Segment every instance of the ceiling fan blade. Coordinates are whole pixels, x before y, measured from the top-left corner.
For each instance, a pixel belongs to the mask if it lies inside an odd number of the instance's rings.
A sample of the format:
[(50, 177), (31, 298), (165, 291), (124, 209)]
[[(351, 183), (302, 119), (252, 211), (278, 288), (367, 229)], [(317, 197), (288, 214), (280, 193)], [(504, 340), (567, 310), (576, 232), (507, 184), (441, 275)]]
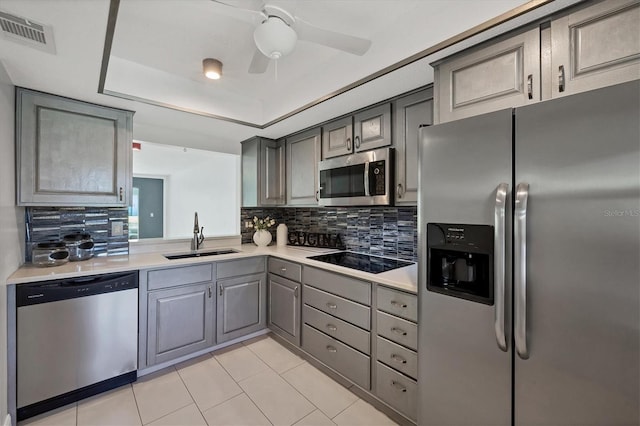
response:
[(265, 16), (262, 11), (264, 4), (263, 0), (250, 0), (234, 1), (228, 0), (224, 1), (216, 0), (211, 0), (216, 4), (225, 6), (217, 9), (221, 14), (250, 24), (255, 26), (264, 20)]
[(260, 74), (265, 73), (267, 69), (270, 61), (270, 59), (264, 55), (257, 49), (256, 49), (249, 67), (248, 73), (253, 74)]
[(295, 19), (295, 29), (298, 35), (298, 40), (303, 40), (327, 46), (356, 55), (361, 56), (365, 54), (369, 49), (371, 45), (371, 41), (367, 39), (362, 38), (328, 30), (317, 27), (297, 17)]

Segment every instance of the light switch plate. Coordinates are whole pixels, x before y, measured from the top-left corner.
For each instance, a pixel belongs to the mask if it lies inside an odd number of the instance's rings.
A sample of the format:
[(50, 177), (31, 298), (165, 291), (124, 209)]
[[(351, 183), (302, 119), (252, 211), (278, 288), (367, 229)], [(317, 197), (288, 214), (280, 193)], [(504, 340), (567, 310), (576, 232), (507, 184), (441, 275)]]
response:
[(123, 222), (121, 221), (113, 221), (111, 224), (111, 236), (122, 236), (124, 232), (123, 227)]

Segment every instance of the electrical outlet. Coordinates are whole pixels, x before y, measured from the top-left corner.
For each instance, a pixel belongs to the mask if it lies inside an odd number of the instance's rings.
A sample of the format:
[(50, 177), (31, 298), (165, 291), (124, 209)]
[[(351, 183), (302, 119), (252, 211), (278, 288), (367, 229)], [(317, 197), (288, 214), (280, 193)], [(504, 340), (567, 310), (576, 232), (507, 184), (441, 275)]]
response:
[(121, 221), (113, 221), (111, 224), (111, 236), (122, 236), (124, 232), (123, 226), (123, 222)]

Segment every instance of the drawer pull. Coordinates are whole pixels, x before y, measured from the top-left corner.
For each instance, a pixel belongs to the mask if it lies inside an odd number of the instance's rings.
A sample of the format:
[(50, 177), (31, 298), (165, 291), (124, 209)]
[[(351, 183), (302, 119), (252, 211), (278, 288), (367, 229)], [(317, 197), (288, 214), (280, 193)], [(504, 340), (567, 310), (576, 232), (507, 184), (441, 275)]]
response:
[(402, 392), (407, 392), (407, 388), (400, 383), (394, 380), (393, 379), (391, 383), (394, 388)]
[(286, 267), (281, 267), (280, 270), (282, 272), (286, 272), (287, 271)]
[(329, 352), (334, 353), (338, 352), (337, 351), (336, 347), (335, 347), (331, 345), (327, 345), (326, 348)]
[(331, 324), (327, 324), (326, 327), (328, 330), (333, 332), (337, 331), (337, 327), (335, 325)]
[(407, 304), (393, 300), (389, 303), (393, 306), (399, 308), (407, 308)]
[(333, 303), (329, 302), (326, 303), (327, 308), (332, 309), (337, 309), (337, 305)]
[(406, 364), (408, 362), (404, 358), (396, 354), (392, 354), (391, 357), (391, 359), (397, 362), (402, 364)]
[(391, 330), (393, 332), (400, 335), (405, 336), (407, 335), (407, 332), (397, 327), (392, 327)]

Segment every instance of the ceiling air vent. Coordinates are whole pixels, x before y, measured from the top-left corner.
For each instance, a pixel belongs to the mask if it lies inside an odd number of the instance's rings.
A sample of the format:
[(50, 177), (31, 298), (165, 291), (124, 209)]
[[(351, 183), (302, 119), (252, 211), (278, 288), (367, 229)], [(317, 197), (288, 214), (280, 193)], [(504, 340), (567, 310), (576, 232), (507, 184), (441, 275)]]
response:
[(55, 47), (53, 37), (53, 31), (51, 26), (40, 24), (28, 19), (14, 15), (0, 10), (0, 32), (5, 39), (17, 42), (48, 52), (55, 54)]

